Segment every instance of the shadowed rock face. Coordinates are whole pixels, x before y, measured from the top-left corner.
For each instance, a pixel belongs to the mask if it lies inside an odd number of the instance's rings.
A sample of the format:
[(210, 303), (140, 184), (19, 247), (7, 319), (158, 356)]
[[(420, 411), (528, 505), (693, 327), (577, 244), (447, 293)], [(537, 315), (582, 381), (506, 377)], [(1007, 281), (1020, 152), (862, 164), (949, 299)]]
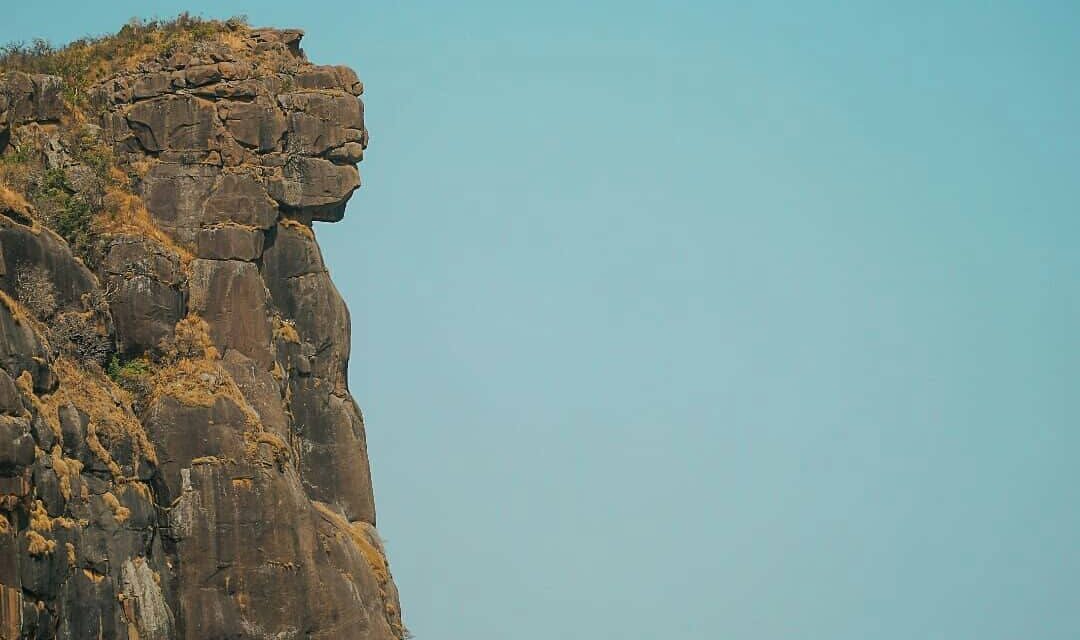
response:
[[(360, 180), (356, 167), (367, 144), (360, 83), (350, 68), (311, 65), (299, 47), (300, 31), (240, 29), (229, 42), (205, 42), (148, 60), (93, 87), (90, 96), (101, 138), (112, 148), (120, 167), (141, 176), (136, 186), (157, 233), (106, 233), (96, 263), (87, 267), (59, 236), (33, 222), (33, 214), (0, 204), (0, 474), (0, 637), (170, 639), (252, 638), (387, 639), (404, 637), (397, 594), (377, 532), (363, 418), (347, 387), (350, 315), (325, 266), (311, 226), (313, 221), (339, 221)], [(10, 140), (53, 135), (51, 166), (77, 175), (78, 161), (63, 148), (54, 126), (66, 114), (58, 78), (13, 73), (0, 76), (0, 153)], [(27, 289), (28, 273), (51, 286), (46, 302)], [(64, 322), (90, 329), (81, 333), (56, 334)], [(101, 366), (115, 353), (112, 380)], [(118, 372), (115, 367), (128, 360), (143, 364)]]

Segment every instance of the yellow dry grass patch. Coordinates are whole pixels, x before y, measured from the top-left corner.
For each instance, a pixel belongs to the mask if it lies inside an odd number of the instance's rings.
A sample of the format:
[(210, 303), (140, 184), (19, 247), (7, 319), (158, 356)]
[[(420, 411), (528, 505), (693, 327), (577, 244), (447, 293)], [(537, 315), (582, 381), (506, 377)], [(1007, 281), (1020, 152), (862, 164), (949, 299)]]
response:
[(188, 266), (195, 257), (191, 252), (159, 228), (154, 222), (141, 197), (126, 190), (127, 176), (114, 167), (111, 171), (116, 173), (112, 176), (117, 183), (125, 185), (124, 189), (112, 185), (106, 190), (104, 202), (104, 212), (95, 218), (95, 226), (101, 234), (128, 234), (148, 237), (175, 251), (184, 267)]
[(50, 455), (52, 460), (52, 467), (58, 478), (61, 492), (66, 501), (72, 498), (72, 481), (78, 478), (84, 466), (82, 462), (78, 460), (70, 458), (66, 458), (63, 454), (62, 449), (59, 445), (54, 445), (53, 449)]
[(192, 466), (205, 465), (218, 465), (235, 464), (235, 460), (231, 458), (215, 456), (202, 456), (193, 459), (189, 462)]
[(192, 314), (179, 321), (174, 328), (174, 340), (168, 351), (169, 359), (200, 359), (217, 360), (220, 356), (209, 335), (209, 327), (205, 320), (196, 315)]
[(27, 323), (29, 317), (21, 305), (4, 291), (0, 290), (0, 304), (3, 304), (11, 314), (16, 323), (21, 325)]
[(56, 415), (56, 410), (63, 404), (73, 404), (89, 416), (87, 443), (91, 451), (109, 467), (119, 477), (119, 466), (114, 462), (101, 441), (102, 437), (111, 442), (121, 439), (130, 439), (136, 459), (142, 454), (153, 463), (157, 462), (156, 452), (140, 422), (136, 419), (132, 410), (130, 394), (118, 386), (102, 372), (95, 367), (82, 367), (66, 356), (60, 356), (52, 366), (60, 381), (59, 389), (42, 400), (50, 407), (49, 416)]
[(29, 542), (28, 549), (29, 553), (34, 556), (39, 556), (51, 554), (56, 546), (56, 541), (46, 538), (35, 530), (29, 529), (26, 532), (26, 536)]
[(158, 369), (153, 376), (153, 397), (168, 396), (186, 405), (208, 407), (213, 406), (218, 398), (225, 397), (234, 402), (244, 412), (247, 422), (252, 426), (259, 424), (258, 415), (245, 399), (235, 382), (225, 369), (216, 361), (205, 359), (194, 359), (186, 358)]
[(290, 343), (299, 344), (301, 340), (295, 326), (294, 322), (275, 318), (275, 325), (274, 336)]
[(350, 523), (346, 518), (326, 504), (318, 501), (311, 502), (323, 518), (333, 526), (347, 540), (351, 541), (371, 568), (380, 586), (385, 585), (390, 576), (386, 559), (384, 553), (373, 541), (369, 536), (370, 525), (363, 522)]
[(289, 218), (280, 218), (279, 225), (285, 228), (297, 231), (298, 232), (313, 240), (316, 238), (312, 227), (308, 226), (297, 220)]
[(131, 513), (129, 509), (121, 504), (116, 496), (111, 492), (105, 492), (102, 496), (105, 503), (111, 510), (115, 519), (118, 524), (122, 523), (127, 520)]
[(0, 212), (9, 211), (13, 211), (25, 217), (30, 217), (30, 206), (23, 195), (13, 190), (6, 185), (0, 182)]
[(35, 500), (29, 512), (30, 516), (30, 527), (35, 531), (43, 532), (52, 531), (53, 527), (53, 523), (46, 510), (41, 500)]

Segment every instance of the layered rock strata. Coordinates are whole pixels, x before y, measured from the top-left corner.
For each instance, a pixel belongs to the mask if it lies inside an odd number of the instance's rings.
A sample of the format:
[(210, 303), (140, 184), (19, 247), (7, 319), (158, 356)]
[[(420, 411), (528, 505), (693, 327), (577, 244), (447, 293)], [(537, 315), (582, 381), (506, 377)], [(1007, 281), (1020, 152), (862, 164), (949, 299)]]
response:
[[(367, 144), (360, 83), (352, 69), (310, 64), (300, 47), (301, 31), (235, 29), (224, 36), (149, 54), (89, 88), (83, 119), (74, 115), (60, 78), (0, 71), (0, 161), (32, 148), (42, 155), (45, 170), (62, 177), (63, 203), (105, 201), (110, 212), (78, 248), (42, 223), (44, 206), (12, 194), (0, 199), (0, 638), (234, 639), (238, 638), (387, 639), (404, 637), (397, 596), (377, 531), (363, 419), (347, 385), (350, 315), (327, 271), (311, 223), (339, 221), (360, 180), (356, 167)], [(108, 149), (112, 169), (132, 177), (133, 193), (122, 197), (95, 183), (93, 168), (64, 133), (73, 125)]]

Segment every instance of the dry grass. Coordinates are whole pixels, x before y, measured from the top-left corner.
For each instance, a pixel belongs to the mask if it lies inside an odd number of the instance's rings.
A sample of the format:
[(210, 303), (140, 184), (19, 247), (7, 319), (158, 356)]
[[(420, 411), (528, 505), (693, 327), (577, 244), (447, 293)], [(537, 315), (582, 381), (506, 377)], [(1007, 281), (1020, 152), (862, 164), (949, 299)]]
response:
[(46, 41), (39, 39), (30, 44), (10, 44), (0, 49), (0, 69), (7, 71), (22, 71), (30, 73), (44, 73), (63, 77), (71, 92), (68, 98), (70, 102), (81, 103), (85, 89), (95, 82), (120, 72), (135, 70), (140, 63), (171, 51), (203, 41), (221, 39), (223, 34), (246, 31), (246, 19), (234, 18), (229, 21), (207, 20), (193, 16), (185, 12), (170, 20), (143, 21), (134, 18), (117, 33), (99, 37), (89, 37), (74, 41), (60, 48), (53, 47)]
[(157, 462), (156, 453), (141, 424), (135, 417), (131, 407), (131, 398), (129, 393), (122, 389), (96, 367), (83, 367), (64, 355), (54, 362), (53, 367), (61, 383), (57, 392), (49, 396), (45, 401), (58, 408), (62, 403), (72, 403), (90, 417), (87, 440), (92, 451), (119, 477), (118, 468), (101, 441), (102, 436), (109, 443), (122, 439), (130, 439), (136, 458), (142, 455), (153, 464)]
[(29, 542), (28, 549), (29, 553), (34, 556), (41, 556), (51, 554), (56, 546), (56, 540), (47, 539), (35, 530), (30, 529), (26, 531), (26, 535)]
[(192, 459), (189, 463), (193, 466), (204, 465), (218, 465), (235, 464), (236, 461), (231, 458), (225, 458), (217, 456), (203, 456)]
[(106, 505), (110, 508), (117, 523), (121, 524), (129, 518), (131, 513), (129, 509), (121, 504), (116, 496), (111, 492), (105, 492), (102, 497)]
[(174, 338), (171, 344), (165, 349), (168, 359), (174, 360), (183, 358), (217, 360), (220, 356), (209, 335), (209, 326), (202, 318), (196, 315), (190, 315), (177, 323), (174, 329)]
[(380, 586), (385, 585), (390, 578), (387, 561), (380, 545), (377, 545), (369, 535), (369, 524), (361, 522), (350, 523), (344, 516), (334, 510), (327, 504), (313, 500), (312, 503), (321, 516), (329, 523), (347, 540), (351, 541), (371, 568)]
[(17, 301), (12, 298), (5, 292), (0, 289), (0, 304), (6, 307), (11, 314), (16, 323), (20, 325), (28, 323), (29, 319), (25, 311)]
[(155, 372), (152, 379), (153, 397), (168, 396), (188, 406), (212, 407), (218, 398), (225, 397), (234, 402), (244, 412), (247, 422), (252, 426), (259, 424), (258, 415), (245, 399), (236, 383), (224, 368), (216, 360), (202, 359), (182, 359), (170, 365), (163, 366)]
[(113, 235), (128, 234), (148, 237), (173, 250), (179, 257), (182, 264), (186, 268), (195, 257), (192, 253), (159, 228), (153, 221), (141, 197), (131, 192), (129, 187), (110, 186), (106, 191), (104, 201), (104, 213), (95, 218), (95, 231), (101, 234)]
[(40, 398), (34, 393), (33, 380), (29, 371), (24, 371), (15, 381), (17, 388), (21, 391), (24, 396), (29, 398), (32, 404), (39, 414), (44, 420), (58, 440), (62, 440), (62, 432), (58, 415), (58, 404), (52, 401), (47, 401)]
[(52, 531), (53, 524), (51, 519), (41, 500), (35, 500), (33, 503), (29, 512), (30, 516), (30, 527), (35, 531), (43, 532)]
[(25, 218), (31, 218), (30, 206), (23, 195), (0, 182), (0, 213), (13, 212)]
[(293, 321), (289, 320), (282, 320), (279, 318), (275, 318), (275, 325), (274, 334), (276, 338), (279, 338), (289, 343), (299, 344), (301, 340)]
[(52, 467), (59, 480), (61, 494), (67, 500), (71, 499), (72, 495), (72, 481), (78, 478), (83, 468), (83, 463), (78, 460), (64, 457), (61, 447), (58, 445), (54, 445), (51, 455), (52, 461)]
[(259, 457), (259, 444), (265, 444), (269, 446), (275, 462), (279, 466), (291, 459), (291, 449), (285, 441), (274, 433), (263, 430), (261, 423), (244, 432), (245, 444), (245, 454), (248, 459), (256, 461)]
[(283, 217), (279, 221), (280, 226), (289, 229), (297, 231), (303, 235), (313, 240), (316, 238), (312, 227), (308, 226), (297, 220)]
[[(61, 383), (56, 392), (39, 397), (33, 391), (33, 383), (28, 371), (24, 372), (16, 381), (16, 385), (31, 401), (38, 412), (59, 440), (63, 440), (59, 417), (60, 408), (72, 404), (89, 416), (87, 443), (91, 451), (109, 468), (115, 479), (123, 480), (121, 468), (113, 459), (101, 440), (103, 435), (109, 443), (126, 438), (130, 441), (136, 460), (142, 455), (153, 464), (157, 462), (156, 453), (143, 428), (132, 412), (129, 395), (117, 386), (96, 367), (81, 367), (65, 355), (53, 361), (53, 369)], [(59, 448), (55, 448), (51, 454), (64, 498), (70, 498), (72, 491), (72, 480), (82, 471), (82, 463), (65, 458)]]

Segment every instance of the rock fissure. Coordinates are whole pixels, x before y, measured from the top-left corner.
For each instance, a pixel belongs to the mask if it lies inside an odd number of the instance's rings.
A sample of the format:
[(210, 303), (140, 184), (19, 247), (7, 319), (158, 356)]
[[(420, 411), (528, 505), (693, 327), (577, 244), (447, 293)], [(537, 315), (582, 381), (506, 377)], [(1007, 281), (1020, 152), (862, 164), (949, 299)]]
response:
[[(405, 638), (396, 588), (377, 532), (363, 417), (347, 388), (350, 318), (319, 251), (312, 222), (338, 222), (360, 181), (356, 167), (368, 143), (358, 78), (346, 67), (314, 65), (300, 47), (302, 32), (187, 19), (151, 27), (129, 26), (119, 34), (78, 46), (96, 61), (91, 79), (53, 76), (40, 72), (51, 58), (0, 67), (0, 638), (116, 638), (120, 639), (287, 638), (385, 640)], [(75, 49), (42, 54), (65, 60)]]

